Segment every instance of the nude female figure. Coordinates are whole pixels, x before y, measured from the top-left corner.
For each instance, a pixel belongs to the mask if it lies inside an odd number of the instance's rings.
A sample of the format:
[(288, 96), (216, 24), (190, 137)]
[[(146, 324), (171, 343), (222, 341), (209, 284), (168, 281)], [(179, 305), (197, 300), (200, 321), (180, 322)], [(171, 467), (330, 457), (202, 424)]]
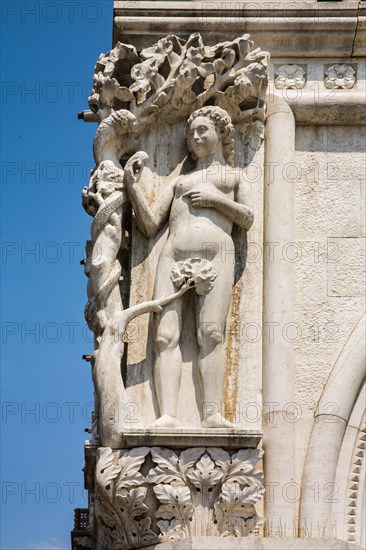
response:
[[(203, 404), (216, 404), (216, 411), (220, 410), (225, 376), (225, 327), (230, 306), (234, 276), (234, 255), (226, 252), (234, 249), (231, 233), (234, 223), (248, 230), (253, 223), (253, 213), (248, 205), (248, 189), (241, 170), (231, 166), (233, 160), (234, 128), (228, 115), (222, 108), (211, 106), (194, 111), (188, 120), (187, 145), (196, 163), (195, 169), (172, 180), (159, 198), (158, 204), (152, 206), (148, 204), (138, 183), (148, 156), (144, 153), (136, 153), (127, 163), (125, 169), (126, 184), (140, 230), (147, 237), (151, 239), (168, 220), (169, 233), (158, 262), (154, 293), (154, 299), (174, 293), (176, 289), (171, 279), (172, 268), (175, 262), (192, 258), (209, 260), (217, 275), (211, 290), (203, 295), (194, 294), (194, 311), (199, 349), (198, 366), (202, 392)], [(169, 304), (161, 313), (154, 315), (154, 327), (155, 363), (154, 380), (161, 416), (152, 424), (156, 427), (178, 427), (177, 408), (182, 370), (182, 357), (179, 343), (185, 310), (185, 296)], [(218, 411), (202, 419), (202, 427), (210, 428), (232, 427)]]

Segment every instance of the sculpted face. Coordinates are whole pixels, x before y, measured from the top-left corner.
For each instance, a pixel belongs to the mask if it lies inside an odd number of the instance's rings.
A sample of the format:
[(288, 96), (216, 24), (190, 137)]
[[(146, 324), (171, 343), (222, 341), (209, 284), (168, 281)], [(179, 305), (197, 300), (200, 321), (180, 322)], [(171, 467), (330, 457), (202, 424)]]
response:
[(212, 121), (208, 117), (199, 116), (192, 123), (189, 130), (189, 140), (191, 149), (198, 159), (203, 159), (212, 155), (217, 152), (221, 144), (221, 139)]

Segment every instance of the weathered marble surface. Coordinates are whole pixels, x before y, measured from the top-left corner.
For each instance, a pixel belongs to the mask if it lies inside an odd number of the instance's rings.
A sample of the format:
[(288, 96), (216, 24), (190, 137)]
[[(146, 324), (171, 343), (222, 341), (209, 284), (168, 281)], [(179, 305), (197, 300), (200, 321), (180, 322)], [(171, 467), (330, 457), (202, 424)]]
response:
[(222, 537), (234, 536), (241, 539), (247, 537), (261, 521), (253, 505), (263, 496), (263, 474), (255, 466), (263, 453), (253, 449), (240, 450), (232, 455), (218, 447), (197, 447), (178, 452), (165, 447), (139, 447), (134, 449), (114, 452), (109, 448), (99, 448), (96, 465), (96, 516), (98, 520), (98, 546), (101, 550), (141, 548), (151, 542), (174, 542), (194, 536), (216, 536), (220, 541)]
[[(269, 6), (243, 4), (239, 13), (235, 2), (205, 6), (196, 2), (115, 2), (114, 43), (120, 40), (138, 45), (141, 50), (173, 30), (187, 38), (194, 30), (200, 31), (207, 45), (234, 38), (245, 26), (272, 55), (269, 66), (268, 123), (264, 147), (250, 151), (263, 136), (260, 127), (248, 138), (247, 125), (234, 123), (236, 164), (248, 168), (255, 221), (245, 240), (241, 234), (234, 234), (235, 246), (244, 252), (237, 265), (246, 265), (236, 284), (228, 321), (227, 364), (224, 400), (233, 425), (258, 430), (265, 420), (265, 482), (267, 490), (264, 507), (265, 522), (257, 537), (220, 539), (220, 548), (359, 548), (366, 544), (363, 526), (365, 448), (363, 364), (366, 353), (359, 337), (365, 307), (362, 283), (365, 228), (365, 110), (364, 9), (361, 2), (316, 3), (304, 1), (291, 5), (278, 1)], [(142, 441), (140, 432), (157, 418), (159, 411), (152, 386), (154, 361), (146, 359), (151, 350), (149, 318), (145, 314), (130, 326), (126, 377), (125, 442)], [(192, 167), (185, 167), (184, 121), (171, 125), (159, 119), (145, 130), (131, 152), (145, 150), (150, 158), (144, 190), (151, 203), (160, 195), (169, 179)], [(167, 236), (163, 230), (152, 243), (133, 226), (131, 305), (152, 299), (156, 265)], [(200, 426), (202, 404), (194, 389), (192, 365), (186, 360), (183, 370), (181, 393), (197, 405), (189, 410), (180, 398), (177, 412), (192, 432)], [(292, 76), (282, 90), (275, 86), (277, 68), (297, 65), (304, 71), (302, 84), (293, 90)], [(218, 548), (216, 537), (190, 537), (181, 542), (174, 541), (174, 548)], [(262, 313), (283, 302), (287, 307), (276, 310), (274, 342), (267, 341), (270, 333), (262, 328)], [(182, 346), (196, 353), (196, 333), (188, 330)], [(263, 192), (263, 174), (268, 182), (275, 173), (278, 193)], [(162, 446), (163, 430), (153, 436), (154, 446)], [(263, 232), (274, 247), (263, 245)], [(283, 331), (288, 323), (294, 323), (293, 330)], [(259, 325), (261, 337), (257, 340), (255, 330)], [(263, 287), (269, 290), (263, 304)], [(172, 544), (164, 542), (159, 547), (172, 548)], [(270, 354), (270, 343), (277, 355)], [(244, 339), (239, 336), (244, 325)], [(294, 278), (294, 295), (290, 292)]]

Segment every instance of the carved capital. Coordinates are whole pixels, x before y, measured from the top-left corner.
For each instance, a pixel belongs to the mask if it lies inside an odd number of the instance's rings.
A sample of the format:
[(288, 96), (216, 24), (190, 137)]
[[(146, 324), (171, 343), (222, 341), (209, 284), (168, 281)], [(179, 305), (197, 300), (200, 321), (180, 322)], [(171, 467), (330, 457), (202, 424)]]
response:
[[(247, 537), (261, 521), (255, 510), (255, 503), (260, 500), (264, 492), (262, 472), (255, 467), (262, 453), (255, 449), (242, 449), (231, 455), (221, 448), (209, 447), (190, 448), (180, 452), (160, 447), (147, 448), (143, 447), (125, 451), (113, 451), (109, 448), (100, 448), (96, 471), (96, 510), (100, 548), (117, 549), (137, 548), (150, 543), (178, 540), (194, 536), (226, 536)], [(149, 453), (156, 466), (148, 469)], [(141, 468), (149, 471), (145, 477), (141, 473)]]

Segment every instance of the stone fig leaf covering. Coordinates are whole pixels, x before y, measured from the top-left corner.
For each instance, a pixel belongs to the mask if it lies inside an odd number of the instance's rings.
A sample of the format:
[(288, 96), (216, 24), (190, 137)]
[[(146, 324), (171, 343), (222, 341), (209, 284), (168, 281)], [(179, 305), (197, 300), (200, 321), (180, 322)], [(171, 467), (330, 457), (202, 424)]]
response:
[(177, 287), (181, 287), (183, 284), (190, 283), (194, 284), (195, 290), (198, 295), (203, 295), (209, 292), (213, 287), (217, 274), (213, 267), (212, 263), (206, 259), (190, 258), (183, 261), (178, 261), (173, 265), (171, 273), (171, 280)]

